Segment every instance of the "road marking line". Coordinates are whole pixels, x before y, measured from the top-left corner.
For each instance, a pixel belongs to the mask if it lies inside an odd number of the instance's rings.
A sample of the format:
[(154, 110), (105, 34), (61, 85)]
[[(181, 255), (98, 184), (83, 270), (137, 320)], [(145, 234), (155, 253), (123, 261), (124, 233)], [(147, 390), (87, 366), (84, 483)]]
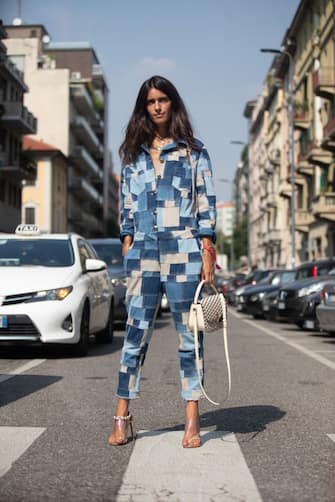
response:
[(187, 450), (182, 448), (181, 443), (183, 431), (157, 431), (142, 431), (138, 436), (120, 489), (116, 498), (116, 502), (153, 502), (159, 500), (169, 500), (169, 502), (203, 502), (217, 500), (228, 502), (235, 502), (240, 499), (246, 502), (261, 502), (262, 500), (254, 479), (247, 465), (237, 440), (233, 433), (222, 431), (202, 431), (203, 444), (201, 448)]
[(314, 352), (321, 353), (335, 353), (335, 350), (317, 350)]
[[(269, 329), (262, 326), (251, 320), (245, 319), (241, 319), (246, 323), (250, 325), (259, 330), (260, 330), (278, 340), (281, 341), (291, 347), (292, 347), (324, 365), (334, 370), (335, 370), (335, 362), (329, 360), (306, 348), (292, 341), (288, 341), (284, 336), (280, 335)], [(231, 312), (233, 316), (237, 317), (235, 313)]]
[(11, 469), (12, 465), (32, 444), (46, 429), (37, 427), (10, 427), (2, 426), (0, 429), (0, 478)]
[(335, 442), (335, 434), (327, 434), (328, 437), (334, 442)]
[(1, 383), (8, 380), (29, 370), (45, 362), (47, 360), (45, 359), (35, 359), (33, 360), (28, 362), (11, 371), (8, 373), (0, 375), (0, 383)]

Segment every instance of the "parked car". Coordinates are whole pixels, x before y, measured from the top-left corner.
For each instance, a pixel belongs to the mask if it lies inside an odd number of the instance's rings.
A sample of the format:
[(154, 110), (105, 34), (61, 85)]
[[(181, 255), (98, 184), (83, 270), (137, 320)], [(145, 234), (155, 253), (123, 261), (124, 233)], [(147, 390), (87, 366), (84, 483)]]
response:
[(335, 258), (326, 258), (318, 260), (306, 262), (297, 267), (296, 280), (304, 279), (304, 278), (321, 276), (326, 275), (333, 269), (335, 268)]
[(274, 269), (257, 269), (248, 275), (243, 282), (241, 286), (236, 289), (233, 294), (233, 303), (239, 312), (244, 312), (244, 300), (242, 296), (249, 287), (254, 286), (262, 281), (263, 284), (268, 284), (267, 279)]
[(307, 278), (290, 283), (281, 288), (278, 295), (277, 314), (277, 319), (293, 323), (294, 323), (301, 328), (308, 327), (308, 321), (316, 321), (315, 310), (313, 315), (313, 308), (311, 308), (311, 302), (317, 302), (317, 294), (320, 293), (326, 283), (330, 281), (334, 276), (334, 274), (317, 277)]
[(281, 285), (288, 283), (294, 280), (296, 272), (295, 270), (290, 270), (284, 269), (274, 271), (270, 274), (257, 285), (248, 287), (240, 296), (240, 300), (243, 305), (244, 312), (256, 318), (264, 318), (265, 314), (262, 301), (265, 294), (270, 292), (279, 291)]
[(335, 333), (335, 278), (334, 280), (327, 282), (323, 287), (320, 294), (321, 300), (320, 304), (316, 307), (316, 313), (319, 324), (320, 329), (327, 332), (333, 336)]
[(228, 277), (226, 273), (224, 274), (216, 274), (215, 279), (215, 285), (219, 291), (223, 293), (226, 299), (228, 304), (233, 304), (233, 298), (234, 292), (237, 288), (241, 286), (247, 275), (243, 273), (237, 273)]
[(88, 240), (94, 248), (100, 259), (105, 261), (107, 265), (110, 278), (114, 292), (112, 309), (113, 307), (113, 317), (114, 323), (127, 320), (126, 299), (126, 276), (123, 264), (122, 249), (121, 241), (117, 238), (97, 238)]
[(73, 351), (76, 355), (83, 356), (87, 354), (90, 334), (94, 334), (98, 342), (111, 342), (113, 338), (112, 295), (113, 291), (106, 267), (106, 263), (98, 258), (94, 250), (84, 238), (74, 233), (64, 234), (41, 234), (36, 225), (20, 225), (14, 234), (0, 234), (0, 342), (25, 342), (29, 343), (40, 342), (44, 344), (71, 344)]

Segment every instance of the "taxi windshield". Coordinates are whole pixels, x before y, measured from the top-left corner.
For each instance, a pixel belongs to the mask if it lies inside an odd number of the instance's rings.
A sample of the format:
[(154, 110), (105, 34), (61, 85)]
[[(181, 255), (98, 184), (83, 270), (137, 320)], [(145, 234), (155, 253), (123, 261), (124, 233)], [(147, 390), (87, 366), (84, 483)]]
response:
[(62, 239), (0, 239), (0, 267), (38, 266), (51, 267), (65, 267), (74, 265), (74, 257), (72, 247), (70, 240)]

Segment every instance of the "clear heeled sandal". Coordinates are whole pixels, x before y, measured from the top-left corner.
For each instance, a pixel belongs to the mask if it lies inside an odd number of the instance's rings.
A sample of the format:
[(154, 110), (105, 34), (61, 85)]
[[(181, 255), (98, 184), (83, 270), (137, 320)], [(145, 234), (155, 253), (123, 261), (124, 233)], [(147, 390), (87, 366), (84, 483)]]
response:
[[(133, 417), (130, 413), (126, 416), (114, 416), (114, 424), (118, 426), (118, 430), (109, 437), (108, 441), (110, 445), (117, 446), (127, 444), (131, 440), (136, 440), (136, 435), (133, 422)], [(128, 426), (130, 430), (130, 434), (128, 437)], [(114, 438), (111, 436), (114, 435)]]

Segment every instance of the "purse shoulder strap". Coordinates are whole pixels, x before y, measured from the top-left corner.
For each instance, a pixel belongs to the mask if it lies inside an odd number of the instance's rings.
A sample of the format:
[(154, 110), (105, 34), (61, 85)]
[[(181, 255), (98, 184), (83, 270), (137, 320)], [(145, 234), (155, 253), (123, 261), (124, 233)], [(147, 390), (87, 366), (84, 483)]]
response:
[[(219, 294), (220, 299), (222, 308), (223, 318), (223, 325), (222, 332), (224, 343), (225, 358), (226, 360), (228, 379), (228, 390), (226, 398), (223, 400), (225, 401), (229, 399), (231, 392), (231, 370), (229, 354), (228, 346), (227, 325), (227, 313), (226, 302), (223, 295)], [(203, 386), (201, 379), (200, 369), (199, 346), (199, 336), (197, 318), (197, 311), (194, 307), (195, 321), (194, 333), (195, 347), (195, 351), (197, 371), (199, 384), (202, 391), (206, 399), (214, 405), (219, 406), (220, 403), (213, 401), (207, 394)], [(206, 281), (201, 281), (198, 286), (194, 298), (194, 303), (197, 303), (200, 292), (204, 285)], [(212, 289), (218, 293), (214, 285), (211, 285)]]

